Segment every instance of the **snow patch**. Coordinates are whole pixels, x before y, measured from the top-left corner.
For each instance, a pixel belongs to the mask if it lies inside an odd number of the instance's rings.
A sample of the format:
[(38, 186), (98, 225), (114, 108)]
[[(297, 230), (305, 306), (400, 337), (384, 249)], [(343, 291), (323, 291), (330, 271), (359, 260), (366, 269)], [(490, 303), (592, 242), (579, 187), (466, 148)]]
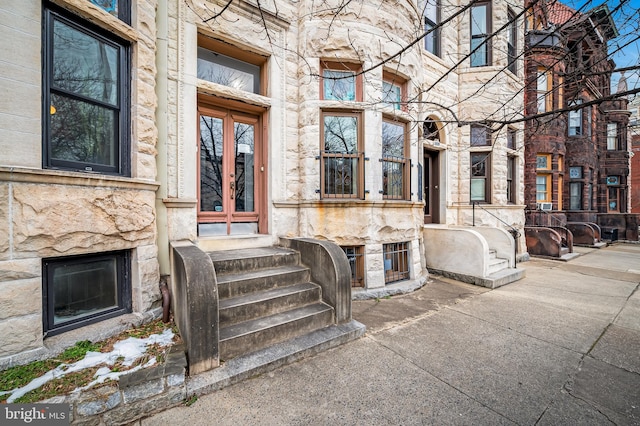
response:
[[(143, 339), (132, 337), (115, 343), (112, 351), (107, 353), (88, 351), (84, 358), (72, 364), (62, 364), (30, 382), (26, 385), (8, 392), (4, 392), (0, 394), (11, 394), (6, 403), (11, 403), (25, 394), (42, 386), (52, 380), (83, 369), (94, 367), (101, 364), (112, 366), (116, 363), (118, 359), (123, 359), (122, 364), (127, 367), (132, 365), (145, 354), (148, 346), (157, 344), (163, 347), (172, 344), (174, 334), (170, 328), (159, 334), (155, 334)], [(108, 379), (117, 380), (121, 375), (154, 365), (156, 361), (154, 357), (142, 366), (138, 366), (123, 372), (112, 372), (110, 368), (100, 367), (94, 376), (95, 380), (83, 387), (76, 389), (72, 392), (78, 392), (87, 389), (96, 384), (101, 383)]]

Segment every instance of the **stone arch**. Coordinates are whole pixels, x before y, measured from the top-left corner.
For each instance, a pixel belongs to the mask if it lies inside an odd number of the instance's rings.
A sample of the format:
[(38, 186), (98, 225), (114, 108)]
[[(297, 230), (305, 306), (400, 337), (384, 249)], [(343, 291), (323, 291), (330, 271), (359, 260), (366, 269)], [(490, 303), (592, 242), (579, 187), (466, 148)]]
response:
[(442, 123), (438, 117), (432, 114), (427, 116), (423, 122), (422, 131), (422, 137), (427, 140), (436, 141), (445, 144), (446, 140), (444, 131), (444, 127)]

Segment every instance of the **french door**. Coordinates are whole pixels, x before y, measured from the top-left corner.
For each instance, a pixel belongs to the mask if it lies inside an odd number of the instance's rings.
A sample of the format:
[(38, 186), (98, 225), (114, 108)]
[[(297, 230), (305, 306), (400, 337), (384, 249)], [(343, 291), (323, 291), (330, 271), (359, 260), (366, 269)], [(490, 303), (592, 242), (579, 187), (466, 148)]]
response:
[(198, 217), (200, 235), (258, 234), (261, 229), (260, 219), (265, 194), (264, 187), (264, 171), (261, 120), (259, 116), (231, 110), (204, 106), (200, 106), (198, 127), (199, 143), (199, 166)]

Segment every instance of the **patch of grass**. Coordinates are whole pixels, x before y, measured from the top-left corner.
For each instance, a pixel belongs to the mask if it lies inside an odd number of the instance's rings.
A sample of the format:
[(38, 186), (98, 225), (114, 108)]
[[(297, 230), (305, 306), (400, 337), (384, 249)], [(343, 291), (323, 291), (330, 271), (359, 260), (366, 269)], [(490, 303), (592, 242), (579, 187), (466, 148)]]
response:
[(41, 387), (29, 392), (23, 396), (15, 400), (16, 403), (32, 403), (58, 395), (69, 393), (75, 389), (91, 382), (99, 367), (93, 367), (69, 374), (59, 378), (54, 379), (46, 383)]
[(185, 406), (190, 406), (194, 404), (198, 399), (197, 395), (193, 394), (195, 395), (192, 395), (183, 401)]
[[(160, 319), (142, 326), (124, 331), (118, 335), (101, 342), (80, 341), (57, 356), (43, 361), (37, 361), (24, 365), (16, 366), (0, 372), (0, 391), (8, 391), (25, 386), (34, 379), (39, 377), (62, 364), (71, 364), (84, 358), (87, 352), (110, 352), (116, 342), (132, 337), (144, 338), (154, 334), (160, 334), (170, 326), (175, 335), (174, 342), (181, 342), (175, 323), (165, 324)], [(54, 396), (68, 393), (75, 389), (91, 382), (98, 367), (85, 369), (48, 382), (40, 388), (32, 391), (15, 401), (25, 403), (33, 402)], [(165, 351), (168, 348), (155, 344), (147, 347), (147, 353), (133, 365), (125, 367), (121, 364), (124, 358), (118, 359), (111, 371), (124, 371), (132, 368), (136, 365), (142, 365), (154, 357), (161, 363), (166, 357)], [(0, 396), (0, 403), (4, 403), (10, 394)]]
[[(153, 334), (161, 334), (168, 326), (168, 324), (163, 323), (161, 319), (155, 321), (139, 327), (125, 331), (123, 335), (127, 337), (131, 337), (142, 338), (147, 337)], [(175, 329), (173, 333), (176, 333)]]
[(87, 340), (77, 342), (74, 346), (67, 349), (57, 357), (42, 361), (37, 361), (26, 365), (16, 366), (6, 370), (0, 373), (0, 391), (9, 391), (24, 386), (36, 378), (55, 368), (64, 363), (70, 364), (83, 358), (88, 351), (100, 351), (101, 347), (101, 343), (93, 343)]
[(54, 360), (47, 360), (43, 361), (38, 361), (25, 365), (12, 367), (0, 373), (0, 391), (9, 391), (24, 386), (35, 378), (39, 377), (48, 371), (58, 366), (60, 363)]

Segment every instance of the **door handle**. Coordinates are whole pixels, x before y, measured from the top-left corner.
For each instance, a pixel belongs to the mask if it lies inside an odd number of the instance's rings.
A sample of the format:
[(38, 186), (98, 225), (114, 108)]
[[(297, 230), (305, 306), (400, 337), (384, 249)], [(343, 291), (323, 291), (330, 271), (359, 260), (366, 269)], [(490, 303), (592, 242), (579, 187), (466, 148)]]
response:
[(236, 181), (232, 180), (230, 182), (230, 198), (233, 199), (234, 199), (235, 187), (235, 182)]

